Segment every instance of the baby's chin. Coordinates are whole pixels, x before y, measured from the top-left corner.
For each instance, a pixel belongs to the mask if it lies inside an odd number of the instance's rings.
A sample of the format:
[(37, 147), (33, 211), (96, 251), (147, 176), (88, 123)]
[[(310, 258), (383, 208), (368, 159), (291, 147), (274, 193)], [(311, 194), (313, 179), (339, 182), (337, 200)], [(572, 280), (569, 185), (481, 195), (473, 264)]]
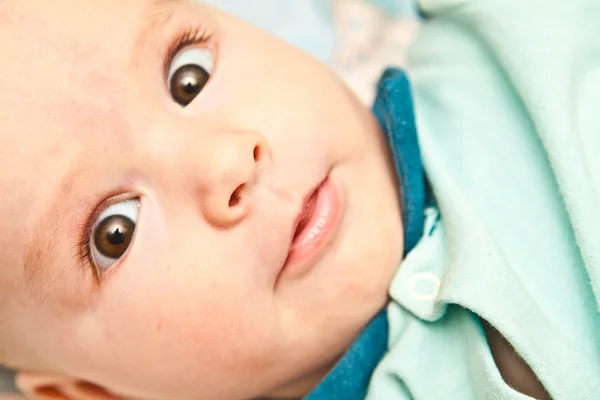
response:
[(285, 384), (278, 388), (259, 398), (265, 400), (284, 400), (301, 399), (307, 395), (318, 386), (318, 385), (333, 368), (335, 364), (333, 363), (315, 371), (308, 375), (303, 376)]

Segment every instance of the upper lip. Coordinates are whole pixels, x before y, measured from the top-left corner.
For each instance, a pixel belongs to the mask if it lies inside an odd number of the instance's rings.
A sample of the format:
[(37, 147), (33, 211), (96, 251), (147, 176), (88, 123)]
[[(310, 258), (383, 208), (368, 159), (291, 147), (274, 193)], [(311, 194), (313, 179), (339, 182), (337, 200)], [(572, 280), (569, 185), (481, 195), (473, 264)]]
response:
[(316, 186), (302, 198), (302, 202), (300, 204), (300, 208), (292, 226), (292, 231), (290, 241), (290, 247), (294, 240), (294, 236), (296, 235), (296, 230), (298, 229), (298, 225), (300, 225), (300, 221), (302, 221), (302, 217), (304, 217), (304, 210), (309, 201), (312, 196), (317, 190), (319, 186)]
[(291, 249), (297, 229), (304, 215), (304, 210), (311, 197), (312, 197), (321, 185), (323, 181), (320, 181), (317, 185), (312, 188), (303, 198), (300, 204), (299, 209), (293, 223), (291, 232), (290, 241), (290, 250), (287, 252), (291, 251)]

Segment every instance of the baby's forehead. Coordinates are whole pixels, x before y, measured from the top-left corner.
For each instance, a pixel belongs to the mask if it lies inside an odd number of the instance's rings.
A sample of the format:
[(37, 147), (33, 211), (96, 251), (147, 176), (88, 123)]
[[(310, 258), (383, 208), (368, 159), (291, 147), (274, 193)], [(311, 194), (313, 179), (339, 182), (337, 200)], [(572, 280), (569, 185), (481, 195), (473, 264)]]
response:
[[(0, 47), (3, 59), (12, 61), (1, 66), (21, 70), (24, 66), (28, 71), (36, 67), (39, 75), (45, 75), (43, 70), (47, 69), (54, 73), (60, 70), (73, 74), (73, 68), (87, 66), (86, 61), (98, 61), (102, 59), (105, 64), (117, 61), (119, 54), (124, 53), (132, 42), (131, 38), (138, 31), (137, 26), (143, 21), (138, 15), (150, 13), (144, 5), (151, 0), (128, 0), (124, 2), (112, 0), (54, 0), (50, 2), (45, 0), (8, 1), (0, 10)], [(127, 5), (127, 7), (117, 7), (117, 5)]]
[(62, 71), (77, 76), (77, 67), (82, 75), (85, 67), (94, 67), (98, 71), (108, 71), (110, 66), (124, 61), (122, 56), (133, 53), (132, 47), (139, 45), (146, 35), (154, 33), (152, 28), (167, 19), (175, 7), (188, 2), (184, 0), (51, 0), (0, 0), (0, 49), (3, 59), (11, 59), (13, 68), (40, 66), (39, 75), (44, 75), (42, 69), (46, 69), (54, 73)]
[(3, 123), (4, 130), (25, 130), (28, 135), (41, 134), (39, 127), (47, 128), (59, 125), (76, 125), (74, 119), (79, 118), (83, 124), (90, 119), (101, 121), (102, 113), (122, 108), (120, 102), (124, 90), (130, 90), (124, 71), (131, 67), (133, 48), (146, 14), (158, 13), (159, 8), (157, 0), (77, 0), (30, 0), (26, 1), (8, 0), (0, 9), (0, 52), (2, 59), (10, 61), (0, 63), (0, 119)]

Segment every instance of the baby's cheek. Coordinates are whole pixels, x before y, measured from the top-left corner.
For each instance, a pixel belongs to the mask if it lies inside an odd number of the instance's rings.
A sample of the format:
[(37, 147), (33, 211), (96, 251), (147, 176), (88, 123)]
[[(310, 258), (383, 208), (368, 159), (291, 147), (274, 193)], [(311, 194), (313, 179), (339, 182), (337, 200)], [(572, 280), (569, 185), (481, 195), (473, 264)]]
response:
[[(93, 317), (97, 328), (90, 347), (95, 353), (95, 357), (104, 358), (97, 365), (103, 365), (101, 378), (115, 388), (142, 397), (146, 393), (154, 398), (187, 398), (186, 392), (197, 393), (198, 388), (208, 389), (215, 384), (215, 392), (223, 389), (223, 383), (255, 375), (257, 370), (269, 368), (274, 364), (273, 338), (280, 337), (269, 293), (259, 293), (249, 280), (249, 272), (244, 274), (242, 266), (232, 258), (231, 251), (217, 251), (216, 244), (210, 242), (211, 237), (199, 235), (197, 227), (189, 227), (183, 224), (177, 224), (178, 241), (169, 241), (166, 226), (157, 216), (161, 214), (148, 205), (142, 212), (135, 243), (124, 262), (103, 283)], [(138, 393), (140, 387), (148, 392)]]
[[(154, 272), (135, 277), (123, 270), (120, 277), (115, 276), (103, 296), (100, 317), (104, 332), (103, 343), (98, 348), (109, 346), (110, 351), (104, 353), (114, 355), (111, 378), (126, 384), (135, 383), (135, 387), (176, 390), (197, 387), (200, 379), (204, 386), (254, 372), (256, 368), (266, 368), (275, 362), (268, 356), (274, 353), (268, 346), (273, 343), (272, 336), (274, 329), (267, 316), (260, 312), (256, 301), (244, 295), (239, 283), (215, 276), (210, 277), (191, 272), (194, 265), (168, 265), (158, 258), (147, 268)], [(123, 380), (118, 373), (122, 373), (129, 378)]]

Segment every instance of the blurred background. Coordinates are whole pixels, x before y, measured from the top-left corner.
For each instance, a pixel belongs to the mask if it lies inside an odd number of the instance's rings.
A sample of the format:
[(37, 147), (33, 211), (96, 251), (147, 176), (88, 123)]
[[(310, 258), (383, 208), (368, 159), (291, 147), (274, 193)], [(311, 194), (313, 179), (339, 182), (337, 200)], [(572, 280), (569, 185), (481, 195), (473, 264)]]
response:
[(10, 392), (15, 391), (14, 384), (13, 385), (14, 378), (13, 380), (14, 376), (13, 373), (0, 367), (0, 393), (5, 392)]

